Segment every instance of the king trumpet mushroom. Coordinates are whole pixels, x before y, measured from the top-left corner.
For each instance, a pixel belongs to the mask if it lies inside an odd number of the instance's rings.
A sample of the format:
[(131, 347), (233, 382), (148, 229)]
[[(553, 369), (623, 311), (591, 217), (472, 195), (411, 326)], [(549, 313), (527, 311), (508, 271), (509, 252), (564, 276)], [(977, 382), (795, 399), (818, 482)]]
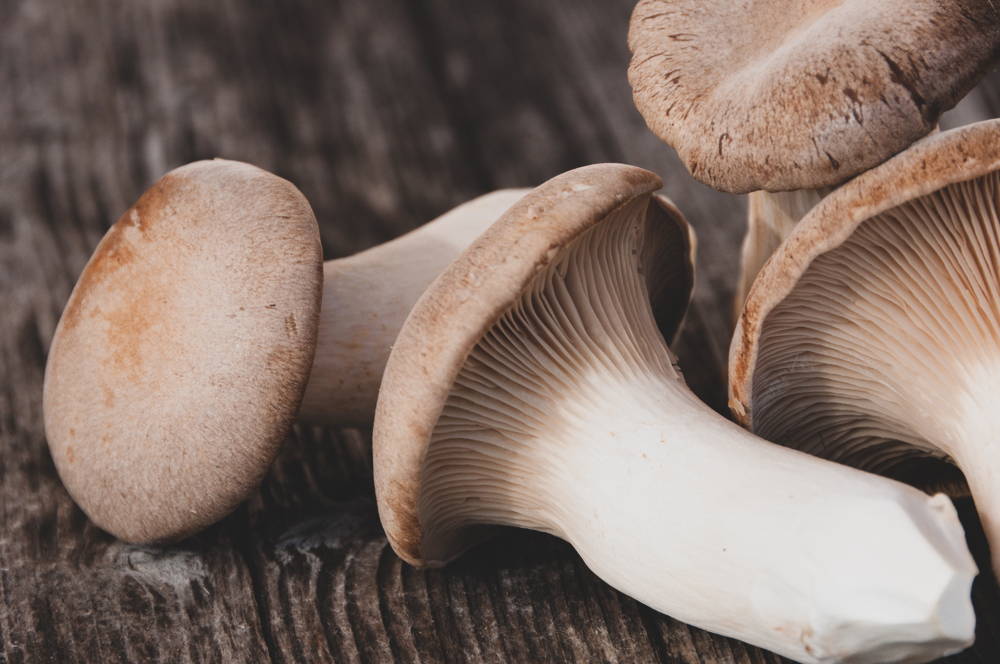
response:
[(568, 540), (597, 575), (619, 590), (660, 611), (703, 628), (740, 639), (803, 662), (921, 662), (965, 648), (973, 639), (974, 619), (969, 593), (976, 570), (952, 504), (943, 494), (931, 497), (909, 486), (763, 441), (711, 410), (686, 387), (661, 332), (671, 337), (683, 317), (693, 281), (688, 223), (668, 200), (651, 194), (662, 185), (657, 175), (627, 165), (601, 164), (570, 171), (543, 184), (510, 209), (427, 288), (404, 323), (386, 366), (374, 423), (374, 471), (379, 513), (391, 546), (401, 558), (416, 566), (441, 566), (505, 526), (534, 529)]
[(1000, 54), (1000, 24), (994, 4), (977, 0), (910, 0), (904, 4), (866, 0), (754, 0), (739, 3), (701, 0), (639, 0), (631, 18), (629, 40), (632, 58), (628, 73), (636, 105), (653, 132), (674, 148), (695, 178), (719, 190), (735, 193), (750, 192), (748, 223), (735, 302), (738, 311), (758, 270), (792, 227), (833, 186), (888, 159), (934, 129), (941, 114), (956, 104), (978, 81)]
[(479, 198), (398, 239), (352, 257), (323, 262), (318, 229), (309, 203), (291, 183), (248, 164), (214, 159), (183, 166), (160, 178), (107, 232), (84, 269), (68, 301), (51, 343), (45, 374), (43, 405), (46, 435), (57, 470), (71, 496), (96, 525), (130, 542), (163, 542), (188, 536), (227, 515), (257, 486), (276, 455), (303, 402), (303, 417), (349, 423), (372, 419), (379, 377), (395, 333), (422, 288), (523, 192), (506, 190)]
[(835, 191), (806, 216), (757, 277), (733, 340), (730, 358), (730, 404), (737, 418), (759, 436), (870, 470), (888, 473), (914, 455), (928, 455), (953, 460), (965, 475), (991, 545), (994, 571), (1000, 571), (1000, 412), (996, 401), (1000, 364), (1000, 121), (992, 120), (933, 135)]

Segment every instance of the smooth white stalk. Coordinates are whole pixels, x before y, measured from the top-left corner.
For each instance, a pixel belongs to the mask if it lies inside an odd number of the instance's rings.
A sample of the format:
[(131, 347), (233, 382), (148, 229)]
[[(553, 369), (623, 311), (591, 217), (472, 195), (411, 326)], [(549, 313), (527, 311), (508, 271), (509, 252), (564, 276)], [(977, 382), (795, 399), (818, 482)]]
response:
[(912, 418), (925, 440), (935, 441), (939, 449), (947, 454), (963, 472), (976, 506), (981, 524), (990, 544), (991, 561), (994, 572), (1000, 569), (1000, 465), (997, 461), (1000, 457), (1000, 410), (994, 400), (1000, 383), (1000, 366), (991, 362), (972, 366), (964, 372), (967, 385), (950, 393), (945, 400), (947, 405), (940, 409), (938, 417)]
[(802, 662), (850, 661), (855, 662), (926, 661), (966, 648), (973, 641), (975, 620), (968, 593), (976, 569), (965, 547), (962, 529), (950, 501), (943, 495), (930, 497), (907, 486), (867, 475), (765, 442), (711, 412), (681, 385), (634, 385), (607, 396), (614, 421), (580, 421), (573, 443), (587, 450), (569, 458), (584, 462), (564, 469), (557, 487), (576, 509), (560, 517), (556, 526), (601, 578), (640, 601), (688, 623), (755, 644)]
[(1000, 429), (994, 429), (991, 436), (982, 442), (973, 441), (968, 452), (957, 455), (956, 462), (962, 470), (977, 509), (980, 522), (990, 544), (991, 563), (995, 575), (1000, 568), (1000, 478), (995, 460), (1000, 452), (999, 446)]

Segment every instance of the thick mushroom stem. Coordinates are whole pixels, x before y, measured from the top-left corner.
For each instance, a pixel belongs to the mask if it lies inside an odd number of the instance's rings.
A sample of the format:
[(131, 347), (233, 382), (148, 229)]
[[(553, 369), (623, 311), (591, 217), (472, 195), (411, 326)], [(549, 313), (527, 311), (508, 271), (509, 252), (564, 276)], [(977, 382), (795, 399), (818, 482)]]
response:
[[(627, 488), (578, 483), (573, 498), (593, 509), (593, 517), (567, 524), (567, 536), (590, 567), (607, 582), (645, 603), (683, 621), (758, 645), (800, 662), (923, 662), (962, 650), (973, 642), (975, 620), (968, 595), (976, 569), (963, 545), (962, 531), (950, 501), (943, 495), (928, 497), (902, 485), (891, 486), (854, 475), (849, 479), (839, 466), (819, 467), (763, 446), (760, 440), (730, 432), (730, 425), (719, 418), (707, 426), (695, 425), (684, 431), (705, 448), (685, 455), (685, 466), (678, 469), (677, 454), (664, 450), (671, 444), (649, 435), (634, 448), (633, 458), (621, 466), (631, 480)], [(671, 507), (696, 502), (713, 507), (718, 516), (702, 519)], [(716, 486), (715, 473), (726, 463), (742, 472)], [(605, 453), (605, 465), (620, 455)], [(677, 439), (677, 421), (668, 426)], [(705, 434), (715, 440), (705, 445)]]
[[(510, 525), (548, 532), (571, 542), (591, 569), (612, 586), (654, 608), (690, 624), (746, 641), (802, 662), (850, 661), (855, 662), (926, 661), (963, 649), (972, 642), (975, 622), (968, 596), (976, 569), (964, 547), (963, 532), (949, 500), (762, 441), (712, 412), (692, 395), (678, 376), (661, 371), (627, 379), (596, 372), (577, 383), (564, 399), (545, 405), (552, 418), (529, 410), (534, 427), (493, 411), (493, 431), (478, 433), (474, 445), (446, 436), (467, 430), (457, 412), (445, 412), (428, 460), (422, 522), (430, 524), (424, 542), (429, 560), (463, 547), (464, 528), (476, 524)], [(513, 396), (517, 389), (496, 381), (488, 389)], [(456, 398), (487, 402), (481, 395), (459, 393)], [(537, 427), (551, 432), (543, 438), (524, 430)]]
[(351, 256), (324, 262), (324, 282), (318, 339), (309, 381), (300, 407), (299, 418), (311, 423), (368, 425), (372, 421), (380, 380), (393, 342), (412, 306), (427, 286), (451, 261), (508, 208), (521, 198), (529, 189), (510, 189), (496, 191), (476, 198), (399, 238)]
[(781, 192), (755, 191), (748, 194), (748, 225), (741, 249), (741, 267), (734, 300), (735, 318), (740, 312), (755, 278), (770, 256), (790, 233), (798, 221), (829, 192), (828, 188)]
[[(974, 621), (968, 595), (975, 569), (962, 545), (962, 531), (950, 502), (942, 495), (928, 497), (905, 486), (884, 483), (831, 464), (817, 465), (808, 459), (765, 444), (708, 411), (677, 387), (672, 395), (661, 393), (660, 408), (672, 414), (653, 427), (623, 420), (614, 440), (587, 440), (590, 455), (584, 468), (566, 468), (561, 475), (562, 501), (576, 506), (572, 517), (556, 521), (556, 531), (574, 544), (589, 566), (610, 584), (650, 606), (686, 622), (747, 641), (800, 661), (837, 661), (876, 662), (930, 659), (963, 649), (972, 642)], [(695, 503), (712, 512), (708, 519), (674, 507)], [(727, 465), (741, 472), (720, 482), (717, 473)], [(625, 485), (607, 480), (612, 472), (629, 479)]]
[(579, 238), (528, 287), (518, 303), (502, 315), (467, 356), (438, 419), (423, 463), (419, 515), (423, 563), (442, 564), (485, 536), (484, 526), (509, 525), (546, 531), (570, 541), (591, 568), (608, 583), (656, 609), (703, 628), (747, 641), (802, 662), (923, 662), (964, 648), (973, 640), (974, 618), (968, 593), (976, 570), (952, 505), (945, 496), (930, 497), (908, 486), (768, 443), (737, 427), (701, 403), (687, 388), (654, 324), (644, 276), (642, 223), (634, 203)]
[(956, 462), (962, 469), (976, 507), (980, 521), (989, 543), (992, 569), (996, 575), (1000, 569), (1000, 514), (997, 509), (1000, 504), (1000, 478), (997, 474), (996, 464), (989, 461), (997, 458), (1000, 453), (1000, 442), (997, 438), (1000, 427), (999, 421), (990, 435), (977, 442), (967, 455), (956, 454)]
[(995, 404), (996, 386), (1000, 384), (1000, 367), (978, 362), (964, 369), (968, 382), (966, 389), (956, 389), (950, 396), (952, 405), (943, 408), (936, 418), (921, 418), (915, 414), (911, 419), (919, 424), (918, 430), (926, 440), (939, 441), (938, 449), (948, 455), (962, 471), (977, 509), (978, 516), (989, 543), (992, 567), (996, 576), (1000, 567), (1000, 470), (996, 461), (1000, 456), (1000, 413)]

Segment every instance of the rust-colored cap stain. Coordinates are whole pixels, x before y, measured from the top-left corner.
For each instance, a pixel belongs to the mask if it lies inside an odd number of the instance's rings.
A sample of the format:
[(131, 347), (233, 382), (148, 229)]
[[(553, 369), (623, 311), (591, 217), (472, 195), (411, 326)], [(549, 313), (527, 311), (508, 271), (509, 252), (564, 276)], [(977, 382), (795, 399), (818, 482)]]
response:
[(123, 539), (136, 542), (166, 541), (191, 534), (229, 513), (257, 485), (287, 434), (305, 387), (315, 347), (322, 282), (320, 244), (315, 219), (307, 201), (291, 183), (248, 164), (213, 159), (175, 169), (156, 183), (111, 227), (91, 257), (69, 299), (50, 347), (44, 387), (45, 429), (54, 462), (71, 496), (97, 525)]

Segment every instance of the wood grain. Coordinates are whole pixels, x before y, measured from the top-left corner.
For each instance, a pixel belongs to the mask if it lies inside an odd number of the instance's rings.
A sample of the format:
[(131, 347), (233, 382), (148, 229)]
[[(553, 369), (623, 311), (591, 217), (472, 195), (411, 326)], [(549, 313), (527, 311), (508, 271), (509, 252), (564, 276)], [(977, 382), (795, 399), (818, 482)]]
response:
[[(316, 209), (328, 257), (345, 255), (386, 240), (480, 193), (503, 186), (527, 186), (584, 163), (624, 160), (663, 174), (666, 192), (687, 214), (700, 234), (699, 281), (687, 327), (675, 348), (692, 387), (716, 409), (725, 410), (724, 369), (743, 202), (693, 182), (670, 151), (649, 133), (632, 105), (625, 76), (628, 0), (508, 0), (502, 3), (420, 0), (206, 2), (183, 0), (57, 2), (0, 0), (0, 515), (0, 662), (546, 662), (550, 661), (766, 663), (782, 660), (763, 651), (686, 626), (637, 604), (596, 579), (567, 545), (544, 535), (513, 532), (443, 570), (417, 571), (401, 563), (387, 547), (374, 506), (367, 432), (302, 429), (292, 436), (261, 489), (231, 517), (199, 536), (169, 549), (126, 546), (93, 527), (63, 491), (45, 446), (40, 399), (46, 349), (71, 287), (96, 243), (113, 220), (160, 174), (187, 161), (216, 156), (253, 162), (296, 182)], [(986, 573), (975, 584), (980, 636), (975, 647), (948, 662), (994, 662), (1000, 660), (1000, 592)], [(1000, 76), (994, 74), (947, 119), (955, 125), (1000, 112)], [(959, 505), (980, 565), (986, 570), (985, 543), (969, 500)]]

